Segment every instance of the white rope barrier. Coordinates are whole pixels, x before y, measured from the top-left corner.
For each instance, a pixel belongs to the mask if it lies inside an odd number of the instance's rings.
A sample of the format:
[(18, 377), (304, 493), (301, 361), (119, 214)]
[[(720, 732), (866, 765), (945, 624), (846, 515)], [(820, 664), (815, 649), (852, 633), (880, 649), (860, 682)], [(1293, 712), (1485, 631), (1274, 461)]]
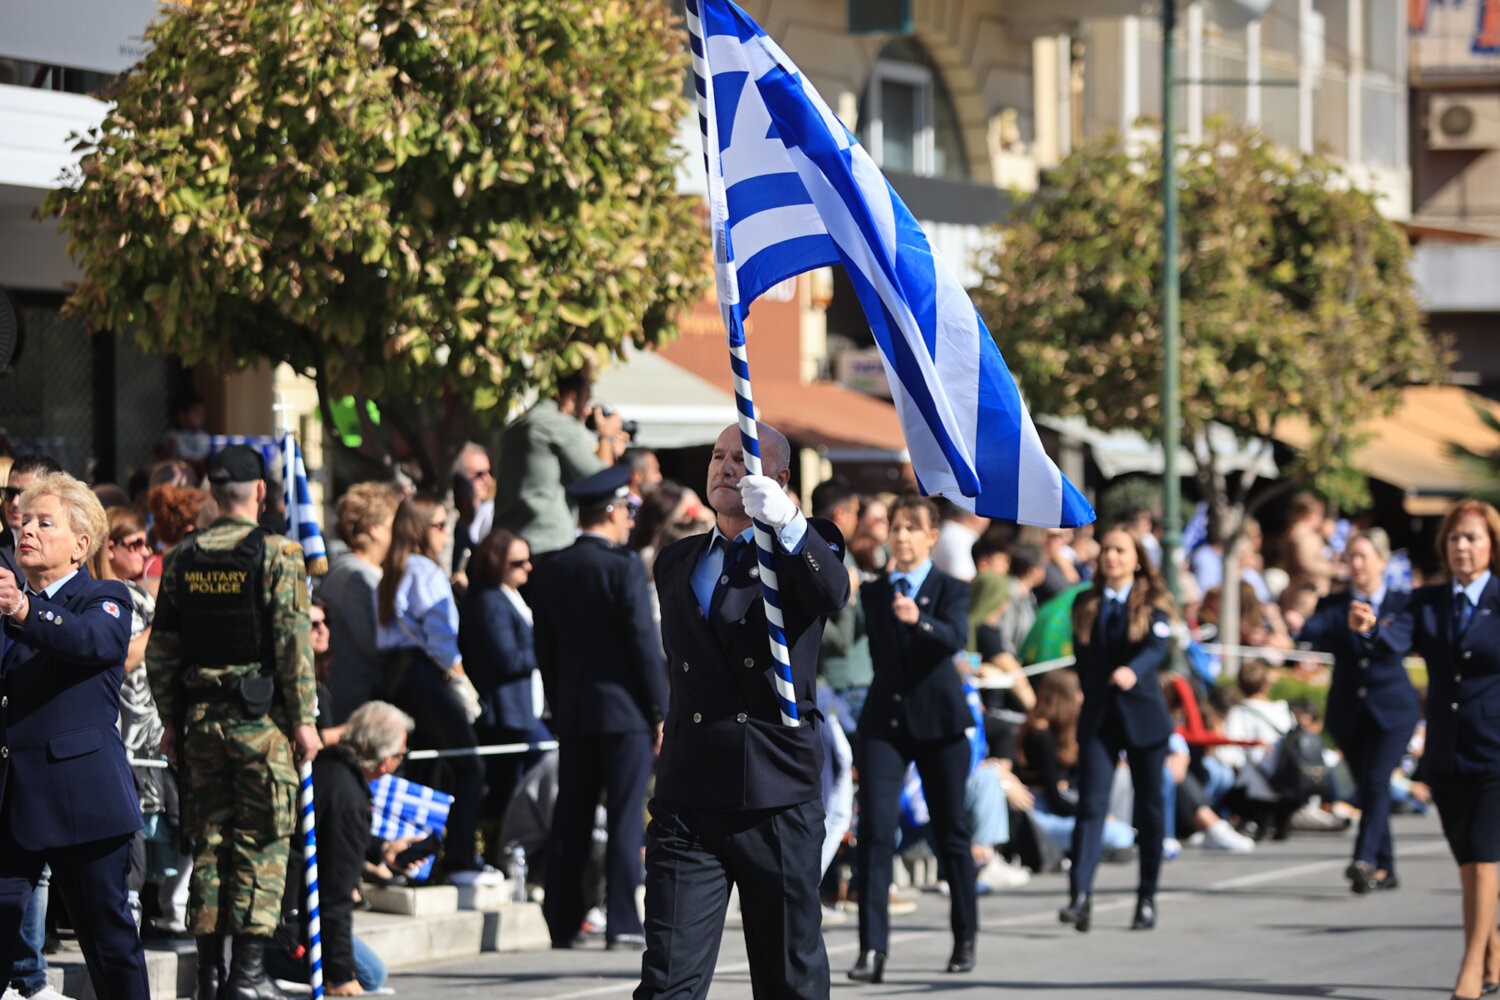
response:
[[(438, 750), (419, 750), (409, 751), (406, 756), (406, 760), (426, 760), (466, 756), (489, 756), (519, 754), (537, 750), (547, 751), (557, 748), (559, 744), (555, 739), (533, 743), (519, 743), (488, 745), (466, 748)], [(149, 769), (164, 769), (170, 766), (167, 760), (162, 759), (140, 758), (132, 758), (128, 761), (131, 766)]]

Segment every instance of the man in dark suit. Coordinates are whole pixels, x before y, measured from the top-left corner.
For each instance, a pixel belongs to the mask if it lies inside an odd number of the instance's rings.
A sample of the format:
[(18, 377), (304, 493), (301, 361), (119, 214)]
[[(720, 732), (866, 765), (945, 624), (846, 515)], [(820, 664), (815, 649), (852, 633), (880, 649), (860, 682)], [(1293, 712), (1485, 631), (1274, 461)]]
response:
[(638, 556), (623, 547), (633, 518), (628, 500), (629, 466), (611, 467), (574, 483), (567, 492), (579, 509), (580, 535), (572, 546), (539, 563), (530, 580), (536, 653), (559, 742), (558, 794), (551, 830), (544, 910), (554, 948), (573, 947), (587, 909), (581, 878), (592, 840), (596, 805), (603, 790), (608, 816), (606, 859), (606, 943), (608, 948), (642, 948), (645, 939), (634, 895), (640, 883), (643, 812), (647, 783), (659, 748), (668, 687), (652, 614), (649, 581)]
[(131, 842), (142, 823), (138, 797), (116, 725), (130, 626), (131, 603), (122, 583), (92, 580), (84, 564), (107, 537), (107, 521), (96, 497), (81, 483), (65, 475), (48, 475), (26, 494), (15, 562), (5, 560), (0, 571), (0, 614), (4, 615), (5, 654), (0, 663), (0, 973), (9, 980), (24, 908), (46, 862), (74, 920), (96, 994), (104, 997), (145, 1000), (150, 995), (144, 956), (125, 888)]
[[(739, 428), (726, 427), (715, 444), (708, 470), (706, 498), (718, 514), (713, 532), (686, 538), (662, 550), (654, 565), (669, 676), (673, 683), (647, 837), (646, 918), (647, 949), (635, 998), (706, 997), (712, 977), (732, 881), (738, 887), (752, 981), (756, 994), (785, 1000), (828, 997), (829, 981), (818, 892), (824, 815), (821, 799), (822, 751), (815, 702), (816, 664), (825, 617), (845, 605), (851, 584), (841, 560), (843, 540), (830, 522), (808, 521), (783, 491), (789, 477), (790, 447), (782, 435), (762, 423), (758, 429), (763, 475), (747, 475)], [(768, 529), (800, 725), (782, 723), (751, 519)]]

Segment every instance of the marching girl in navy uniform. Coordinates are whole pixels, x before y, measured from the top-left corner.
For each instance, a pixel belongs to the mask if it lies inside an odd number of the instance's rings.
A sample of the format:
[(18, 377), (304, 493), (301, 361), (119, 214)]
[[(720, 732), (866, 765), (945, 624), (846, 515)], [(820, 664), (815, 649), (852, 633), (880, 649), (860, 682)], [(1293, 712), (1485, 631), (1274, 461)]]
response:
[(1352, 860), (1345, 873), (1355, 894), (1397, 888), (1393, 844), (1389, 823), (1391, 775), (1403, 756), (1419, 716), (1418, 697), (1404, 666), (1406, 645), (1392, 645), (1393, 631), (1369, 627), (1370, 623), (1389, 622), (1404, 611), (1411, 595), (1386, 590), (1383, 577), (1390, 550), (1387, 534), (1377, 527), (1356, 534), (1344, 549), (1352, 580), (1349, 591), (1324, 597), (1297, 635), (1298, 640), (1335, 657), (1326, 710), (1326, 725), (1357, 779), (1361, 817)]
[(967, 646), (970, 587), (936, 569), (929, 557), (938, 535), (938, 513), (931, 500), (915, 495), (898, 498), (890, 509), (889, 543), (895, 570), (860, 588), (875, 671), (857, 733), (856, 763), (859, 769), (859, 808), (856, 887), (859, 894), (859, 959), (847, 975), (854, 981), (878, 983), (883, 980), (890, 930), (888, 907), (901, 787), (909, 763), (916, 762), (930, 816), (941, 870), (951, 889), (950, 920), (955, 944), (946, 971), (961, 974), (974, 969), (977, 926), (976, 878), (963, 799), (972, 756), (965, 730), (974, 724), (953, 657)]
[(1172, 722), (1158, 681), (1168, 656), (1172, 600), (1137, 537), (1118, 526), (1103, 533), (1093, 588), (1079, 595), (1073, 607), (1074, 650), (1084, 698), (1078, 725), (1078, 808), (1071, 848), (1070, 901), (1058, 918), (1083, 933), (1091, 928), (1093, 880), (1102, 854), (1102, 836), (1116, 763), (1122, 751), (1126, 754), (1133, 782), (1140, 874), (1132, 928), (1150, 930), (1156, 923), (1155, 896), (1161, 863), (1164, 831), (1163, 769)]
[(1452, 997), (1461, 1000), (1500, 991), (1500, 936), (1497, 932), (1497, 863), (1500, 859), (1500, 714), (1500, 579), (1500, 512), (1487, 503), (1466, 498), (1447, 514), (1438, 532), (1437, 546), (1451, 580), (1417, 589), (1404, 612), (1389, 621), (1367, 612), (1356, 622), (1351, 612), (1351, 627), (1364, 632), (1386, 633), (1386, 641), (1398, 649), (1407, 643), (1426, 660), (1429, 681), (1424, 765), (1446, 838), (1460, 870), (1465, 948)]

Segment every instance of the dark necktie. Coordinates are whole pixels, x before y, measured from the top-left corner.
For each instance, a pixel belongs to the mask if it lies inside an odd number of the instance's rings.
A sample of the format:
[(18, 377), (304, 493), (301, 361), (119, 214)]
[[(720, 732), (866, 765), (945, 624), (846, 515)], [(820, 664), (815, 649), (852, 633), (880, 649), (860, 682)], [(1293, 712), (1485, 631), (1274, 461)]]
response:
[(896, 593), (903, 597), (910, 597), (912, 590), (910, 581), (906, 576), (902, 576), (895, 579), (894, 586)]
[(715, 544), (719, 546), (723, 554), (721, 573), (715, 584), (711, 598), (708, 618), (712, 620), (721, 604), (724, 596), (728, 589), (732, 573), (746, 547), (746, 543), (738, 538), (731, 540), (719, 535)]
[(1101, 636), (1107, 640), (1113, 637), (1117, 622), (1121, 612), (1121, 602), (1112, 598), (1107, 598), (1102, 601), (1099, 615)]
[(1461, 590), (1455, 595), (1452, 615), (1453, 641), (1456, 645), (1463, 637), (1473, 617), (1474, 607), (1470, 601), (1466, 592)]

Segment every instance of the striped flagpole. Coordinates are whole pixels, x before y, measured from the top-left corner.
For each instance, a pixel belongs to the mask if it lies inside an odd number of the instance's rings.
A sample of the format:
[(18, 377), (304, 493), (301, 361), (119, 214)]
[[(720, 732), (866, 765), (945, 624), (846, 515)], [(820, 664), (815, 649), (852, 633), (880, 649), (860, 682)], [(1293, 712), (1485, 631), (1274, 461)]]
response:
[[(739, 289), (728, 225), (728, 206), (720, 157), (720, 146), (714, 101), (709, 79), (699, 0), (687, 0), (686, 9), (708, 178), (711, 235), (713, 240), (716, 281), (722, 316), (726, 329), (745, 467), (749, 474), (763, 474), (744, 329), (739, 312)], [(769, 527), (756, 521), (754, 527), (765, 611), (776, 676), (775, 683), (782, 723), (793, 728), (800, 724), (779, 596), (778, 580), (772, 564), (774, 541)]]
[(319, 889), (316, 848), (315, 814), (311, 762), (305, 762), (300, 765), (300, 802), (304, 842), (304, 854), (306, 870), (306, 903), (308, 938), (308, 954), (312, 995), (317, 1000), (324, 996), (323, 971), (322, 967)]

